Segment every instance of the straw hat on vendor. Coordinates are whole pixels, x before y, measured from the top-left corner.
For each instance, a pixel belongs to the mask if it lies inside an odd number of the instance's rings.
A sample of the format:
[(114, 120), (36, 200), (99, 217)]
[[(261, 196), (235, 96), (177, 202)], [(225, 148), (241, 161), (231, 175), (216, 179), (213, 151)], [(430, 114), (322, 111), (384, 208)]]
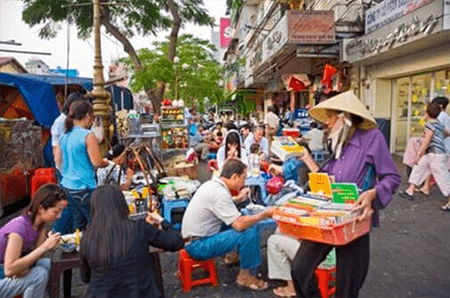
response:
[(364, 130), (370, 130), (378, 127), (374, 118), (359, 99), (354, 95), (353, 91), (347, 91), (322, 102), (316, 106), (309, 110), (309, 115), (318, 121), (322, 122), (328, 127), (329, 133), (328, 139), (331, 152), (335, 154), (335, 158), (339, 158), (342, 152), (342, 148), (347, 144), (357, 129)]

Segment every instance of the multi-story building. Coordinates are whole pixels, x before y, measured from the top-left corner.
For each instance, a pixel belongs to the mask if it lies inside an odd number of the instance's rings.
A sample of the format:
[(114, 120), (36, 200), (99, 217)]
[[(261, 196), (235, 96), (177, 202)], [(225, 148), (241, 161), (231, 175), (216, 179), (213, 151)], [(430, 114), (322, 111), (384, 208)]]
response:
[(450, 98), (450, 0), (406, 0), (402, 1), (386, 0), (365, 11), (365, 34), (357, 38), (344, 41), (342, 51), (343, 59), (353, 64), (352, 81), (357, 82), (360, 97), (371, 110), (376, 117), (386, 119), (390, 125), (390, 136), (388, 140), (391, 152), (403, 152), (409, 138), (422, 135), (423, 131), (422, 127), (426, 104), (439, 95)]
[[(234, 67), (236, 75), (236, 88), (245, 90), (256, 91), (257, 96), (257, 108), (261, 113), (271, 103), (292, 109), (301, 108), (312, 103), (312, 93), (319, 88), (322, 74), (325, 64), (331, 64), (345, 72), (348, 68), (346, 64), (340, 64), (339, 55), (340, 44), (344, 38), (359, 36), (363, 33), (363, 3), (359, 1), (346, 2), (340, 1), (295, 1), (250, 0), (242, 2), (242, 6), (232, 13), (234, 29), (233, 39), (229, 48), (227, 58), (229, 65), (237, 64), (241, 67)], [(304, 88), (293, 87), (290, 80), (299, 81)]]
[[(289, 104), (292, 109), (315, 103), (311, 94), (321, 87), (324, 65), (329, 64), (338, 70), (339, 76), (335, 76), (332, 88), (338, 91), (353, 89), (377, 120), (384, 120), (384, 132), (392, 152), (403, 151), (409, 138), (422, 134), (421, 122), (426, 104), (439, 95), (450, 97), (450, 0), (387, 0), (381, 1), (299, 0), (288, 1), (257, 0), (237, 1), (242, 4), (231, 13), (235, 30), (227, 55), (228, 64), (232, 65), (241, 59), (245, 59), (245, 65), (236, 69), (237, 89), (258, 89), (262, 97), (257, 104), (266, 107), (271, 101), (280, 104)], [(303, 91), (297, 91), (289, 83), (292, 77), (302, 82), (305, 86)]]

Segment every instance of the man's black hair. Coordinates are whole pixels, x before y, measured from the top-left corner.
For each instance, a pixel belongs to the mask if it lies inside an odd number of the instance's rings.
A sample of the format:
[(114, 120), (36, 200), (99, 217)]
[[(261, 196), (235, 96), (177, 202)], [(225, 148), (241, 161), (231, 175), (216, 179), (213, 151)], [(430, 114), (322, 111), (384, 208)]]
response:
[(434, 103), (442, 107), (442, 108), (444, 111), (449, 103), (449, 99), (447, 97), (441, 96), (437, 96), (439, 97), (435, 97), (432, 101), (432, 103)]
[(247, 167), (246, 166), (243, 162), (237, 159), (230, 159), (225, 163), (220, 176), (221, 177), (230, 179), (233, 174), (237, 174), (240, 176), (244, 173)]
[(233, 130), (237, 130), (237, 128), (236, 124), (230, 121), (230, 122), (227, 123), (225, 129), (226, 127), (227, 131)]
[(241, 126), (240, 129), (244, 129), (251, 130), (251, 128), (249, 124), (245, 124)]

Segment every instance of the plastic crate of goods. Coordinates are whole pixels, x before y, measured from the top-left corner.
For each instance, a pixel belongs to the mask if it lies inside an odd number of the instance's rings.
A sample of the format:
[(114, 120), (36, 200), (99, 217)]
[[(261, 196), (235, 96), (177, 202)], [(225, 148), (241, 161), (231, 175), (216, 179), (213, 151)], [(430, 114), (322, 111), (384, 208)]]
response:
[(295, 128), (283, 128), (283, 136), (290, 136), (296, 138), (300, 137), (300, 133), (299, 129)]
[(358, 216), (362, 213), (359, 211), (353, 211), (353, 204), (340, 204), (303, 197), (300, 197), (290, 200), (283, 205), (277, 208), (273, 217), (276, 220), (281, 232), (290, 235), (299, 239), (328, 244), (333, 245), (344, 245), (370, 232), (371, 224), (371, 217), (358, 222)]

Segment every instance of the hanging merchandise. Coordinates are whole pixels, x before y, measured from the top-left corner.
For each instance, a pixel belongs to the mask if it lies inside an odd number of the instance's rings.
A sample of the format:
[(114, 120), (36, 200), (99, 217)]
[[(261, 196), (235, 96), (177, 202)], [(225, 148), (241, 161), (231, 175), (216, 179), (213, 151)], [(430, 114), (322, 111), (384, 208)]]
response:
[(441, 82), (437, 82), (436, 85), (436, 91), (440, 92), (442, 87), (442, 86)]
[(325, 93), (327, 93), (331, 91), (332, 89), (332, 81), (333, 77), (337, 72), (338, 70), (334, 67), (329, 64), (325, 64), (325, 65), (322, 78), (321, 83), (326, 86)]
[(332, 91), (335, 91), (340, 92), (342, 90), (343, 82), (342, 76), (342, 72), (339, 71), (333, 76), (332, 81)]
[(293, 89), (295, 91), (303, 91), (306, 87), (304, 83), (300, 80), (298, 79), (293, 76), (291, 76), (291, 78), (289, 82), (289, 87)]
[(103, 126), (101, 120), (101, 116), (96, 116), (93, 124), (91, 128), (91, 130), (96, 138), (98, 143), (102, 143), (100, 142), (102, 141), (104, 136), (103, 131)]
[(416, 94), (415, 93), (412, 97), (412, 101), (413, 103), (417, 103), (418, 101), (418, 95)]

